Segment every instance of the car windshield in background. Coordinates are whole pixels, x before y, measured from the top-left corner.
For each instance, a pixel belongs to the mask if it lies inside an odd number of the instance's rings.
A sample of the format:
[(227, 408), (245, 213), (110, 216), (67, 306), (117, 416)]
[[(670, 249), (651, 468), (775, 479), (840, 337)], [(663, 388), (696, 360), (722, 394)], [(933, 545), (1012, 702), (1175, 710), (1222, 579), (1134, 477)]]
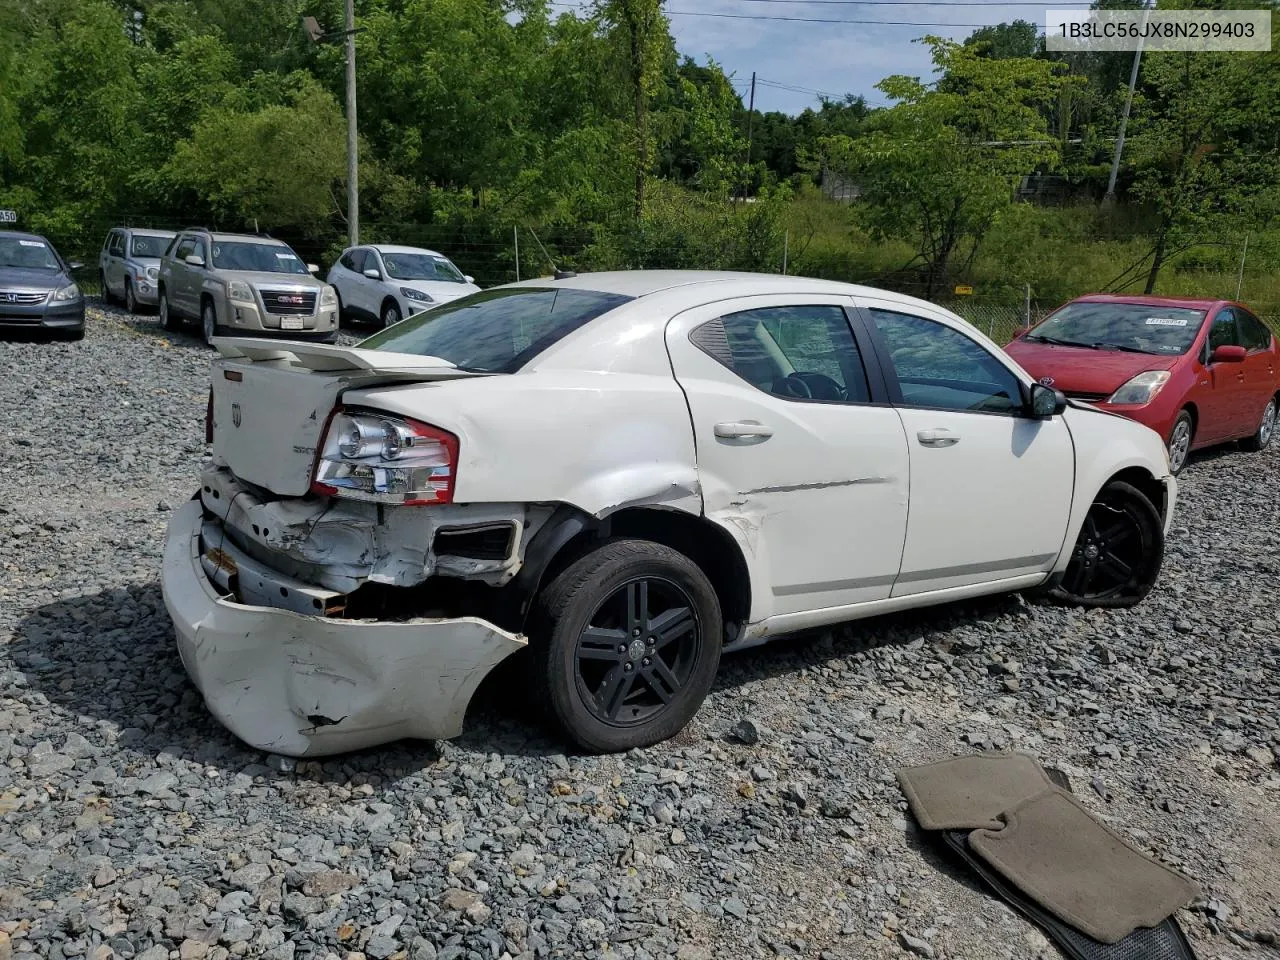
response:
[(407, 281), (436, 281), (466, 283), (465, 278), (454, 265), (444, 258), (423, 254), (391, 253), (382, 253), (387, 275), (393, 279)]
[(131, 256), (143, 258), (160, 258), (171, 238), (166, 237), (144, 236), (133, 236), (130, 248)]
[(42, 241), (26, 238), (0, 237), (0, 268), (12, 268), (59, 271), (62, 267), (52, 249)]
[(1101, 349), (1123, 350), (1162, 355), (1184, 354), (1193, 344), (1205, 317), (1205, 311), (1197, 309), (1140, 304), (1079, 302), (1066, 305), (1025, 336), (1024, 341)]
[(215, 269), (238, 271), (308, 275), (308, 269), (292, 250), (285, 246), (247, 242), (223, 242), (214, 242), (212, 250), (212, 265)]
[(359, 343), (361, 348), (441, 358), (466, 371), (511, 373), (579, 327), (629, 301), (629, 297), (586, 290), (530, 288), (483, 291), (437, 307), (395, 325)]

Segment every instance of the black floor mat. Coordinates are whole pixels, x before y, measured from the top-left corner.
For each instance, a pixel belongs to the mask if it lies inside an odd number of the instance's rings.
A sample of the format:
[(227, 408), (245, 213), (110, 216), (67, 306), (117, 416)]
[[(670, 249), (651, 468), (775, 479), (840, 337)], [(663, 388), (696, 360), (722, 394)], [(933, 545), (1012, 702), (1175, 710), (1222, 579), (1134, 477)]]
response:
[(1155, 927), (1139, 929), (1114, 944), (1102, 944), (1060, 921), (1006, 882), (1003, 878), (970, 850), (967, 839), (969, 831), (930, 831), (929, 835), (940, 840), (943, 846), (961, 860), (982, 879), (993, 893), (1043, 930), (1071, 960), (1195, 960), (1194, 954), (1175, 917), (1171, 916)]

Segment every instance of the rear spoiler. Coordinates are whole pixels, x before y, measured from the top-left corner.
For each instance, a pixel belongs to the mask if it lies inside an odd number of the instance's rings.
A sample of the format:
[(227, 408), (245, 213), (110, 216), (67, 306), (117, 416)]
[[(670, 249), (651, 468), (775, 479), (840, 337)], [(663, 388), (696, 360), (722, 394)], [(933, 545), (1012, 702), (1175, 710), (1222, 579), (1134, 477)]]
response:
[(214, 337), (212, 343), (223, 358), (256, 362), (280, 362), (320, 373), (361, 372), (409, 376), (416, 380), (453, 379), (492, 375), (488, 373), (459, 370), (452, 362), (436, 357), (362, 349), (354, 347), (285, 340), (280, 341), (241, 337)]

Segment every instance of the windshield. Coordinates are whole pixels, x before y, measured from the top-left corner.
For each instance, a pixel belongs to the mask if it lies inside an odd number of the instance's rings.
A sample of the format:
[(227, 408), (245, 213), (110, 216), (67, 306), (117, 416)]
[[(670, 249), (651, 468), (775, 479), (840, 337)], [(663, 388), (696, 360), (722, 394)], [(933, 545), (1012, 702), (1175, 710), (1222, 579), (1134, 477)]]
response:
[(631, 299), (620, 295), (574, 289), (512, 288), (479, 292), (432, 309), (397, 324), (359, 343), (360, 348), (438, 357), (468, 371), (512, 373), (571, 332)]
[(387, 275), (393, 279), (409, 281), (435, 281), (465, 283), (465, 278), (451, 262), (442, 257), (426, 254), (402, 253), (384, 253), (382, 255)]
[(248, 242), (233, 242), (221, 241), (213, 243), (212, 256), (212, 266), (217, 269), (237, 271), (308, 275), (308, 268), (288, 246)]
[(1164, 355), (1183, 354), (1192, 346), (1205, 317), (1205, 311), (1197, 309), (1138, 304), (1092, 302), (1078, 302), (1066, 305), (1026, 335), (1023, 339), (1030, 342), (1045, 342), (1101, 349), (1112, 349)]
[(135, 235), (132, 239), (130, 249), (131, 256), (142, 258), (160, 258), (171, 238), (165, 237)]
[(61, 271), (62, 267), (52, 249), (44, 241), (24, 238), (0, 237), (0, 267)]

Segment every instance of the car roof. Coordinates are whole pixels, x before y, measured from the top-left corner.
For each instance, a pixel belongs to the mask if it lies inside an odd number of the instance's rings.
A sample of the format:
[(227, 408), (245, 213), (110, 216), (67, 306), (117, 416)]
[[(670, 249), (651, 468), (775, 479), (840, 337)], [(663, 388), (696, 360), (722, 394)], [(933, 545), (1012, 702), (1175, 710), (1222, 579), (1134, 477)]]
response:
[(270, 237), (252, 234), (240, 234), (198, 230), (190, 232), (206, 232), (214, 241), (247, 241), (269, 245), (288, 246), (284, 241)]
[(52, 246), (46, 237), (32, 233), (8, 230), (4, 230), (0, 232), (0, 237), (20, 239), (35, 240), (40, 241)]
[(173, 231), (145, 228), (124, 227), (119, 229), (125, 230), (136, 236), (142, 236), (164, 238), (172, 238), (177, 234)]
[(365, 244), (360, 246), (371, 248), (383, 254), (408, 253), (421, 253), (444, 258), (444, 255), (430, 249), (403, 245), (387, 244)]
[(1228, 300), (1170, 296), (1144, 295), (1092, 294), (1076, 298), (1070, 302), (1110, 303), (1198, 309), (1206, 310), (1218, 305), (1233, 302)]
[(846, 296), (860, 296), (898, 303), (904, 306), (919, 305), (940, 309), (937, 305), (914, 297), (876, 288), (843, 282), (786, 275), (725, 271), (673, 270), (637, 270), (627, 271), (585, 273), (557, 280), (549, 277), (537, 278), (509, 285), (513, 287), (555, 287), (587, 290), (639, 298), (683, 287), (701, 286), (709, 293), (718, 293), (720, 288), (730, 292), (734, 287), (750, 281), (754, 294), (807, 292)]

